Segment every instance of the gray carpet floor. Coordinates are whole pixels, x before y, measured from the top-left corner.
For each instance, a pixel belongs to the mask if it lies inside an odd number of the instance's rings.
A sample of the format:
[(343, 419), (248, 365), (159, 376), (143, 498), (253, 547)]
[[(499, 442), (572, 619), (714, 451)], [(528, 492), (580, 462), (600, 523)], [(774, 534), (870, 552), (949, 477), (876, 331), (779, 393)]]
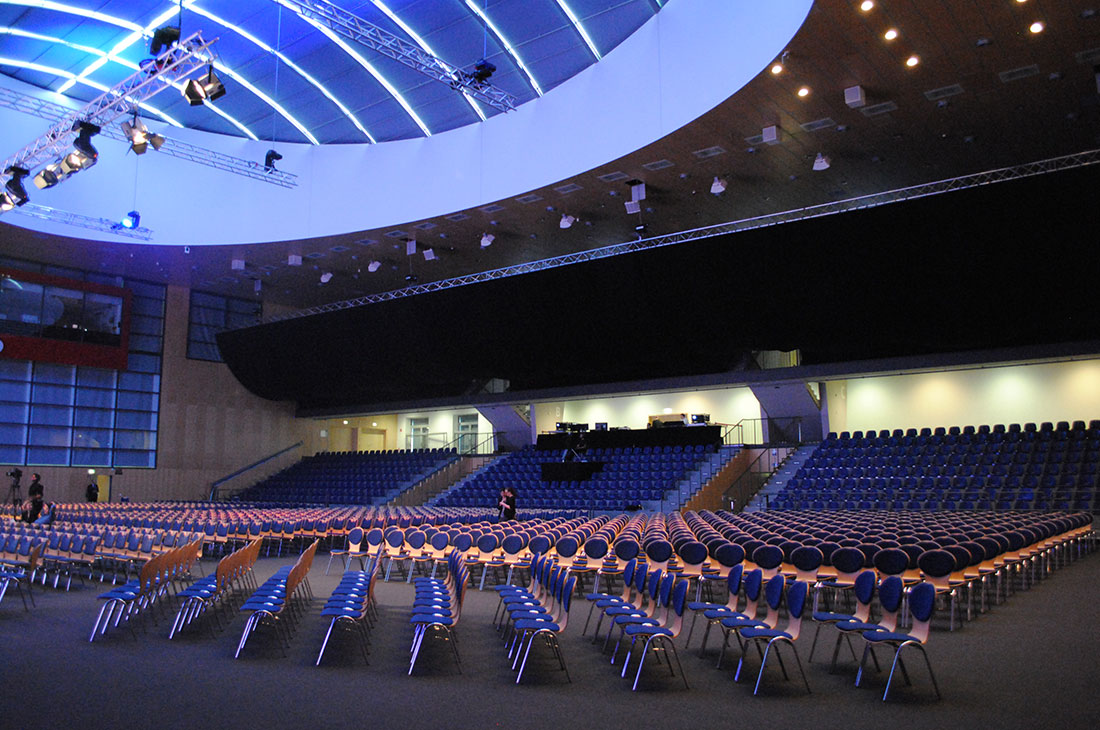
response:
[[(322, 574), (327, 555), (320, 554), (309, 577), (316, 597), (294, 634), (286, 658), (270, 634), (256, 634), (239, 659), (232, 658), (245, 620), (240, 614), (216, 636), (196, 625), (169, 642), (165, 619), (133, 638), (128, 630), (114, 628), (94, 643), (87, 642), (103, 586), (74, 584), (72, 591), (35, 587), (37, 607), (25, 613), (17, 595), (9, 593), (0, 606), (0, 728), (210, 728), (377, 728), (739, 727), (815, 727), (880, 730), (891, 727), (1100, 728), (1097, 606), (1100, 556), (1085, 556), (953, 632), (947, 632), (942, 611), (927, 649), (944, 695), (937, 702), (923, 664), (914, 653), (908, 664), (914, 685), (897, 684), (888, 702), (880, 700), (886, 674), (871, 674), (861, 689), (853, 686), (855, 663), (842, 653), (840, 671), (828, 672), (832, 630), (824, 628), (814, 663), (806, 666), (812, 693), (806, 693), (790, 661), (793, 681), (785, 682), (778, 667), (770, 662), (760, 697), (752, 695), (752, 681), (733, 682), (736, 649), (723, 670), (715, 669), (716, 641), (706, 657), (698, 656), (699, 633), (688, 650), (677, 640), (689, 689), (663, 665), (648, 660), (638, 693), (599, 649), (580, 634), (589, 605), (579, 599), (561, 643), (572, 679), (569, 683), (550, 654), (537, 644), (522, 684), (518, 685), (491, 623), (496, 593), (470, 590), (458, 631), (462, 672), (442, 642), (427, 645), (413, 676), (407, 676), (410, 635), (407, 620), (414, 588), (402, 582), (380, 583), (377, 593), (383, 615), (374, 630), (370, 664), (365, 664), (351, 635), (336, 635), (321, 667), (313, 666), (327, 625), (319, 609), (339, 578)], [(292, 559), (262, 558), (255, 569), (260, 580)], [(813, 627), (797, 642), (805, 662)]]

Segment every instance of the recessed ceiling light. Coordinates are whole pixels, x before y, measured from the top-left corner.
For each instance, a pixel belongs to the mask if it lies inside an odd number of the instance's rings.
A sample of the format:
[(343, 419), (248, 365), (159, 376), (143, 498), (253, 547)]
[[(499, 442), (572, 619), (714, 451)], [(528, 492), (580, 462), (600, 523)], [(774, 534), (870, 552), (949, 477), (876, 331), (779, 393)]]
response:
[(776, 63), (770, 68), (772, 75), (778, 75), (783, 72), (784, 68), (781, 63)]
[(1029, 31), (1033, 34), (1037, 34), (1042, 32), (1045, 28), (1044, 24), (1040, 21), (1034, 21), (1029, 27)]
[(896, 39), (899, 34), (897, 30), (893, 28), (891, 28), (884, 33), (884, 37), (887, 41), (891, 41)]
[(906, 59), (906, 65), (911, 68), (916, 66), (920, 63), (920, 59), (918, 55), (913, 55)]
[(797, 93), (798, 96), (803, 98), (809, 95), (810, 91), (809, 87), (804, 86), (799, 89)]
[(860, 10), (864, 12), (868, 12), (874, 8), (874, 2), (871, 0), (864, 0), (860, 5)]

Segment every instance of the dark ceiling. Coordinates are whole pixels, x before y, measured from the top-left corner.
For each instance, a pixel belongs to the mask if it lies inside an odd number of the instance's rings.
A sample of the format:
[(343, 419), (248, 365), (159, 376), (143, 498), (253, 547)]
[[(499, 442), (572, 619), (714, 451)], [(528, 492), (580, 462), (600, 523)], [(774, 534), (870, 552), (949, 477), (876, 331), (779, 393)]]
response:
[[(1100, 63), (1100, 21), (1095, 0), (890, 0), (862, 13), (857, 2), (817, 2), (789, 47), (778, 76), (765, 69), (737, 94), (695, 122), (633, 154), (516, 199), (501, 200), (439, 218), (320, 239), (229, 247), (164, 247), (80, 241), (40, 235), (0, 222), (5, 254), (171, 282), (202, 290), (264, 300), (266, 314), (399, 289), (411, 271), (424, 283), (632, 240), (639, 218), (623, 211), (630, 178), (645, 181), (648, 193), (640, 219), (651, 236), (855, 197), (1100, 147), (1100, 105), (1095, 66)], [(404, 238), (413, 238), (439, 255), (436, 261), (406, 255)], [(854, 109), (845, 104), (844, 89), (858, 85), (864, 89), (867, 105)], [(811, 166), (819, 151), (832, 159), (831, 168), (817, 173)], [(777, 145), (759, 141), (763, 127), (779, 127)], [(729, 182), (721, 196), (708, 192), (715, 175)], [(245, 275), (229, 269), (233, 257), (247, 260)], [(563, 212), (579, 218), (567, 231), (558, 224)], [(491, 248), (478, 246), (484, 231), (497, 236)], [(287, 266), (291, 252), (306, 257), (303, 267)], [(1028, 31), (1035, 20), (1045, 25), (1039, 34)], [(376, 273), (366, 271), (371, 260), (383, 263)], [(893, 27), (899, 36), (890, 42), (882, 35)], [(328, 284), (318, 282), (323, 272), (335, 274)], [(254, 294), (254, 278), (263, 281), (261, 294)], [(919, 56), (917, 66), (906, 66), (907, 57)], [(811, 91), (803, 98), (795, 93), (803, 85)]]

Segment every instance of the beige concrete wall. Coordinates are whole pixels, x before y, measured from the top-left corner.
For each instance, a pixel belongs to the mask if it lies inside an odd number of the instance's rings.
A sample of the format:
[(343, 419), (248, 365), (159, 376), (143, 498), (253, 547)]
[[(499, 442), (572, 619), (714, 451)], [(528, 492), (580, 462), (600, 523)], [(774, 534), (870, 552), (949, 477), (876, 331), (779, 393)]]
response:
[[(124, 469), (123, 474), (112, 478), (113, 501), (122, 494), (135, 501), (206, 498), (211, 482), (255, 461), (306, 438), (309, 421), (295, 419), (293, 404), (267, 401), (248, 392), (237, 381), (224, 364), (186, 359), (189, 295), (187, 288), (168, 286), (156, 469)], [(91, 479), (86, 468), (33, 467), (24, 469), (26, 485), (31, 471), (41, 472), (48, 501), (82, 501), (86, 484)]]

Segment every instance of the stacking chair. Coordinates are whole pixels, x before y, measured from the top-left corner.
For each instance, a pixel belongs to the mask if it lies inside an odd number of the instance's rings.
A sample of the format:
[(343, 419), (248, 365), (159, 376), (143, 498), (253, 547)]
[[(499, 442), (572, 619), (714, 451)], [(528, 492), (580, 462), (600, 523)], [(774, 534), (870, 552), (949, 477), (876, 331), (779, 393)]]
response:
[[(535, 617), (517, 618), (513, 623), (513, 628), (518, 634), (518, 643), (513, 664), (514, 669), (522, 651), (523, 656), (516, 679), (516, 684), (520, 684), (532, 646), (537, 638), (541, 637), (557, 659), (561, 668), (565, 672), (567, 680), (572, 682), (562, 654), (558, 636), (566, 629), (572, 597), (577, 578), (564, 571), (560, 574), (566, 578), (560, 581), (554, 615), (543, 618)], [(526, 638), (526, 650), (522, 649)]]
[(637, 689), (645, 659), (651, 647), (656, 652), (664, 650), (671, 674), (674, 674), (671, 661), (667, 656), (670, 650), (687, 690), (688, 684), (680, 663), (675, 645), (675, 639), (679, 634), (682, 627), (688, 584), (687, 580), (668, 576), (676, 581), (671, 590), (671, 600), (666, 596), (666, 619), (663, 625), (657, 625), (637, 623), (625, 626), (625, 634), (631, 638), (631, 646), (624, 662), (621, 676), (625, 676), (628, 668), (635, 643), (640, 638), (646, 639), (640, 657), (632, 691)]
[(765, 618), (759, 619), (742, 616), (722, 618), (720, 622), (724, 632), (723, 643), (717, 665), (720, 669), (731, 632), (735, 634), (743, 655), (744, 647), (740, 632), (747, 628), (774, 628), (778, 625), (779, 611), (782, 600), (785, 584), (785, 577), (778, 572), (767, 581), (764, 590), (765, 598), (768, 608)]
[(391, 528), (384, 535), (383, 555), (388, 560), (384, 580), (388, 582), (393, 568), (396, 562), (400, 570), (402, 564), (410, 561), (411, 557), (408, 551), (405, 550), (405, 533), (399, 528)]
[(918, 564), (922, 573), (928, 582), (934, 586), (936, 596), (944, 596), (949, 602), (950, 607), (949, 624), (949, 630), (954, 630), (957, 590), (959, 585), (958, 581), (951, 579), (958, 566), (955, 556), (951, 552), (944, 550), (930, 550), (922, 554), (918, 560)]
[(721, 624), (721, 620), (725, 618), (737, 618), (754, 619), (758, 611), (759, 598), (763, 587), (762, 571), (758, 568), (754, 568), (743, 574), (743, 582), (746, 601), (745, 609), (742, 613), (736, 610), (738, 596), (736, 592), (731, 593), (730, 600), (726, 606), (704, 610), (703, 614), (707, 621), (700, 649), (700, 656), (705, 656), (707, 643), (710, 631), (713, 626)]
[(585, 594), (585, 598), (590, 602), (590, 610), (585, 625), (582, 630), (582, 636), (586, 634), (593, 611), (597, 608), (604, 609), (611, 606), (624, 604), (628, 602), (637, 565), (637, 558), (628, 561), (622, 572), (623, 582), (623, 588), (621, 594), (602, 593), (598, 592)]
[(334, 549), (330, 550), (330, 556), (325, 568), (325, 575), (329, 575), (329, 570), (333, 558), (338, 556), (343, 558), (344, 570), (347, 571), (352, 560), (359, 560), (361, 570), (366, 571), (366, 567), (364, 563), (364, 559), (369, 556), (369, 552), (362, 550), (363, 544), (364, 532), (361, 527), (355, 527), (347, 534), (347, 546), (343, 549)]
[[(19, 593), (24, 606), (25, 612), (29, 610), (27, 606), (27, 597), (31, 597), (31, 606), (36, 605), (32, 591), (32, 585), (41, 555), (46, 546), (46, 541), (41, 541), (28, 548), (25, 560), (19, 559), (15, 565), (0, 565), (0, 600), (1, 602), (9, 587), (13, 585)], [(22, 587), (25, 582), (28, 587), (25, 595)]]
[[(808, 693), (810, 690), (798, 652), (794, 644), (800, 634), (802, 619), (806, 603), (808, 584), (804, 581), (798, 580), (791, 585), (787, 592), (787, 603), (789, 619), (786, 629), (781, 631), (773, 628), (759, 628), (753, 627), (741, 629), (740, 636), (746, 642), (755, 644), (759, 650), (759, 642), (767, 641), (761, 660), (761, 664), (753, 694), (758, 693), (769, 654), (774, 645), (785, 679), (790, 679), (780, 657), (778, 646), (783, 643), (790, 644)], [(744, 648), (735, 674), (735, 682), (739, 679), (746, 653)]]
[[(812, 663), (812, 659), (821, 627), (826, 624), (835, 625), (841, 622), (852, 621), (863, 624), (868, 623), (870, 619), (871, 603), (874, 595), (876, 584), (876, 575), (874, 570), (867, 569), (860, 573), (857, 577), (853, 591), (856, 601), (856, 611), (852, 614), (821, 611), (814, 611), (811, 619), (817, 624), (808, 661)], [(835, 670), (840, 641), (848, 635), (839, 632), (834, 650), (831, 669)], [(858, 659), (851, 645), (850, 637), (848, 643), (854, 659)]]
[(900, 667), (906, 684), (912, 684), (901, 658), (902, 650), (908, 647), (918, 648), (924, 658), (938, 700), (942, 697), (924, 646), (928, 641), (932, 617), (934, 613), (937, 590), (935, 586), (929, 583), (922, 583), (912, 589), (909, 600), (910, 610), (913, 620), (913, 627), (908, 634), (899, 632), (870, 630), (863, 633), (863, 637), (867, 642), (856, 680), (856, 686), (860, 684), (867, 654), (873, 652), (873, 647), (883, 645), (895, 648), (893, 661), (883, 696), (883, 701), (887, 700), (895, 670)]
[[(651, 626), (664, 626), (671, 620), (670, 613), (672, 590), (679, 576), (671, 572), (652, 571), (647, 582), (649, 600), (643, 610), (633, 611), (618, 611), (613, 618), (613, 626), (618, 626), (620, 631), (611, 659), (612, 665), (616, 661), (618, 649), (630, 626), (644, 625)], [(617, 611), (612, 608), (612, 614)]]
[(377, 571), (377, 563), (373, 563), (371, 571), (347, 571), (321, 611), (322, 616), (331, 619), (314, 666), (320, 665), (334, 628), (339, 627), (356, 634), (364, 660), (369, 664), (369, 625), (374, 607), (374, 581)]
[[(897, 576), (889, 576), (881, 581), (878, 587), (879, 603), (882, 613), (878, 623), (867, 621), (862, 622), (855, 620), (841, 621), (835, 624), (836, 628), (841, 634), (837, 640), (837, 645), (834, 649), (834, 668), (840, 640), (844, 636), (872, 631), (894, 632), (897, 628), (904, 597), (904, 587), (902, 579)], [(877, 666), (877, 659), (872, 652), (871, 657)]]
[(700, 613), (710, 610), (717, 611), (727, 611), (731, 614), (737, 613), (736, 609), (739, 602), (739, 593), (743, 571), (743, 566), (739, 564), (731, 568), (727, 577), (728, 599), (725, 604), (709, 602), (694, 601), (687, 604), (688, 610), (692, 611), (692, 621), (685, 643), (685, 647), (689, 646), (694, 629), (695, 623)]
[[(610, 619), (609, 629), (602, 648), (606, 650), (615, 626), (620, 626), (620, 642), (623, 629), (628, 622), (637, 621), (656, 622), (656, 617), (660, 602), (661, 581), (665, 574), (659, 568), (645, 572), (640, 569), (636, 569), (636, 585), (636, 594), (634, 603), (608, 607), (602, 614)], [(618, 641), (610, 663), (615, 664), (619, 643)], [(599, 622), (596, 628), (595, 636), (598, 636)]]
[(454, 629), (459, 619), (469, 576), (461, 554), (453, 552), (453, 560), (449, 566), (448, 576), (444, 582), (431, 579), (418, 579), (417, 588), (419, 597), (409, 621), (413, 628), (410, 664), (408, 674), (412, 675), (424, 641), (430, 631), (444, 639), (450, 645), (460, 674), (463, 668), (455, 640)]
[[(644, 564), (636, 562), (633, 577), (633, 584), (627, 581), (624, 586), (623, 601), (604, 600), (605, 605), (597, 606), (601, 611), (593, 636), (593, 643), (597, 643), (600, 628), (605, 617), (614, 609), (624, 608), (628, 609), (627, 614), (631, 611), (639, 611), (643, 604), (649, 572)], [(628, 596), (627, 585), (633, 589), (633, 596)], [(604, 646), (605, 650), (611, 633), (610, 627)]]
[(866, 558), (863, 552), (854, 547), (842, 547), (833, 551), (830, 557), (835, 578), (822, 581), (815, 587), (813, 611), (817, 613), (819, 606), (818, 598), (820, 594), (820, 589), (831, 589), (834, 596), (849, 591), (854, 587), (856, 578), (865, 565)]

